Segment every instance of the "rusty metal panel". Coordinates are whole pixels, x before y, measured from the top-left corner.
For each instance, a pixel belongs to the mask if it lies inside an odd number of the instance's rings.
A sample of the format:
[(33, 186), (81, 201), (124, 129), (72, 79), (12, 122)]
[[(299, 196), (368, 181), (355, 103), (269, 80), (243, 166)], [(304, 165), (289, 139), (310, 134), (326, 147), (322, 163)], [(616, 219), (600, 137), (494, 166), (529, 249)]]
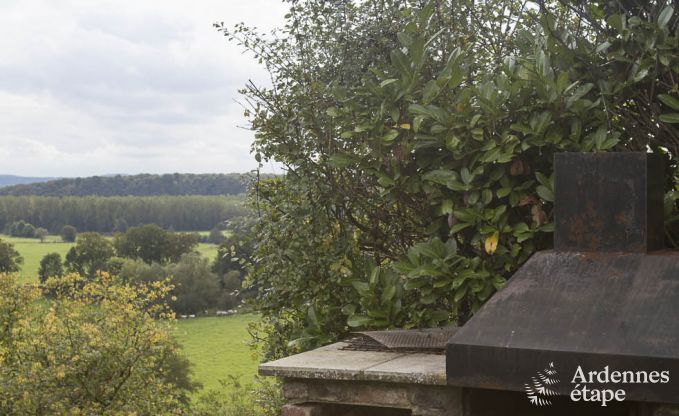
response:
[(663, 204), (664, 162), (659, 155), (636, 152), (620, 153), (558, 153), (554, 155), (555, 173), (555, 249), (563, 251), (614, 252), (646, 252), (663, 248)]
[[(630, 384), (625, 386), (628, 400), (679, 403), (679, 289), (679, 255), (675, 252), (659, 252), (648, 255), (637, 253), (583, 253), (548, 251), (536, 253), (486, 305), (450, 339), (447, 350), (447, 375), (449, 385), (520, 391), (527, 380), (548, 363), (553, 362), (567, 378), (578, 365), (595, 370), (607, 366), (619, 370), (671, 370), (670, 384)], [(568, 380), (556, 389), (563, 394), (568, 384)]]
[(435, 328), (404, 330), (400, 329), (380, 331), (365, 331), (352, 333), (353, 337), (347, 340), (349, 349), (362, 350), (403, 351), (431, 352), (444, 351), (448, 340), (456, 333), (457, 327), (447, 327), (445, 328)]

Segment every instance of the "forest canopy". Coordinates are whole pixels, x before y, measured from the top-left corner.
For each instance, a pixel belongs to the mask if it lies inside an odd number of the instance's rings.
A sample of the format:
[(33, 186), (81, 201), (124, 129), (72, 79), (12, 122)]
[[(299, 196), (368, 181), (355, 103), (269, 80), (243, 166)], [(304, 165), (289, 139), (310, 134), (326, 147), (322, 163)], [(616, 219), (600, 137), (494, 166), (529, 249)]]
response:
[(127, 196), (190, 195), (234, 195), (244, 193), (249, 180), (246, 175), (236, 173), (226, 174), (183, 174), (175, 173), (159, 175), (150, 174), (130, 175), (100, 176), (56, 179), (43, 182), (0, 187), (0, 195), (8, 195), (21, 196), (28, 195), (51, 196)]

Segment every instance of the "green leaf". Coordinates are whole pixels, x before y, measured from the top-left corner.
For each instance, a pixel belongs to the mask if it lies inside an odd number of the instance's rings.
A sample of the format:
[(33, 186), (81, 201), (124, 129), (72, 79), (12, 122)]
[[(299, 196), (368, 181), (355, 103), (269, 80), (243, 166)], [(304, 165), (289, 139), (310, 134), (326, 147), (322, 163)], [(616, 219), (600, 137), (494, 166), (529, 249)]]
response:
[(469, 185), (473, 179), (473, 177), (468, 169), (469, 168), (463, 167), (460, 172), (461, 178), (464, 184)]
[(648, 74), (649, 70), (649, 68), (641, 68), (640, 70), (636, 72), (632, 78), (632, 79), (634, 82), (638, 82), (645, 78)]
[(480, 197), (480, 193), (475, 191), (468, 194), (467, 203), (470, 205), (475, 205), (478, 201)]
[(367, 317), (365, 316), (357, 315), (353, 315), (347, 319), (347, 325), (351, 327), (358, 327), (365, 326), (372, 322), (372, 318)]
[(391, 60), (393, 64), (403, 77), (410, 78), (412, 77), (410, 62), (408, 58), (399, 50), (395, 50), (391, 52)]
[(669, 113), (667, 114), (663, 114), (659, 116), (660, 121), (662, 121), (666, 123), (675, 124), (679, 123), (679, 113)]
[(341, 308), (342, 313), (345, 315), (349, 316), (354, 315), (354, 314), (356, 310), (356, 305), (350, 304), (348, 304)]
[(605, 125), (601, 125), (592, 136), (592, 138), (595, 144), (596, 148), (597, 149), (602, 149), (602, 146), (607, 137), (607, 129)]
[(352, 285), (362, 297), (370, 293), (370, 288), (368, 283), (359, 281), (354, 281), (353, 280)]
[(536, 172), (535, 174), (536, 178), (540, 184), (551, 189), (552, 185), (551, 186), (551, 181), (548, 177), (543, 174), (539, 172)]
[(395, 285), (391, 285), (386, 288), (382, 294), (381, 298), (381, 302), (382, 304), (386, 304), (387, 303), (393, 299), (396, 293), (396, 287)]
[(496, 192), (496, 194), (498, 198), (502, 198), (510, 194), (511, 192), (511, 188), (507, 187), (502, 187), (504, 188), (499, 188)]
[(594, 85), (592, 83), (588, 83), (578, 87), (573, 93), (567, 100), (567, 108), (570, 108), (574, 102), (580, 99), (588, 93), (592, 89)]
[(450, 232), (451, 235), (456, 233), (472, 225), (473, 224), (465, 223), (458, 223), (451, 227)]
[(426, 85), (423, 91), (423, 103), (429, 103), (439, 94), (440, 90), (439, 86), (435, 80), (430, 80)]
[(489, 189), (484, 189), (482, 192), (482, 194), (481, 199), (484, 205), (487, 205), (492, 201), (493, 195), (492, 191)]
[(610, 16), (609, 16), (607, 20), (608, 25), (614, 28), (617, 32), (621, 32), (623, 28), (623, 18), (625, 17), (619, 14), (614, 14)]
[(397, 138), (399, 134), (398, 130), (394, 129), (390, 129), (387, 133), (383, 135), (382, 139), (385, 143), (389, 143), (396, 139)]
[(420, 129), (421, 124), (425, 116), (419, 115), (415, 117), (413, 121), (413, 131), (416, 133), (418, 133)]
[(658, 25), (661, 29), (662, 28), (666, 27), (670, 20), (672, 16), (674, 11), (672, 5), (668, 5), (663, 8), (663, 9), (659, 15), (658, 20)]
[(657, 96), (663, 103), (674, 110), (679, 110), (679, 99), (673, 97), (667, 94), (661, 94)]
[(353, 158), (349, 156), (341, 154), (335, 154), (330, 157), (329, 162), (332, 165), (341, 168), (349, 166), (354, 162)]
[(378, 85), (382, 88), (395, 82), (399, 80), (395, 78), (391, 78), (383, 81)]
[(411, 104), (408, 108), (408, 110), (412, 113), (413, 113), (424, 116), (428, 116), (434, 118), (435, 118), (433, 111), (419, 104)]
[(554, 202), (554, 195), (553, 191), (545, 186), (539, 185), (536, 189), (536, 191), (540, 197), (541, 198), (546, 201), (553, 202)]
[(458, 302), (466, 295), (467, 291), (467, 286), (463, 286), (456, 290), (456, 291), (454, 295), (454, 301), (457, 302)]
[(449, 181), (457, 179), (457, 175), (455, 172), (448, 170), (444, 170), (438, 169), (440, 170), (435, 170), (424, 174), (422, 178), (427, 181), (433, 182), (442, 185), (448, 185)]
[(413, 41), (412, 37), (409, 33), (405, 32), (400, 32), (398, 34), (397, 32), (397, 37), (398, 41), (404, 46), (409, 48)]
[(409, 48), (409, 55), (416, 66), (420, 66), (423, 60), (424, 56), (424, 52), (425, 40), (421, 37), (416, 37), (413, 41)]

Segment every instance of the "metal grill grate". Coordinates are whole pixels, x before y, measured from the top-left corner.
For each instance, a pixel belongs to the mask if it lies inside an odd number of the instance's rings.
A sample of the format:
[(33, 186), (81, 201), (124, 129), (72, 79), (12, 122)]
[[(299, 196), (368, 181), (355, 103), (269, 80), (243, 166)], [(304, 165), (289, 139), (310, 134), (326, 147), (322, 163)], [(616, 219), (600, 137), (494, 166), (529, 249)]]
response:
[(443, 354), (448, 340), (456, 333), (457, 328), (453, 327), (438, 328), (407, 330), (365, 331), (353, 333), (351, 337), (344, 341), (348, 344), (342, 349), (346, 350), (367, 351), (404, 352), (419, 352), (439, 354)]

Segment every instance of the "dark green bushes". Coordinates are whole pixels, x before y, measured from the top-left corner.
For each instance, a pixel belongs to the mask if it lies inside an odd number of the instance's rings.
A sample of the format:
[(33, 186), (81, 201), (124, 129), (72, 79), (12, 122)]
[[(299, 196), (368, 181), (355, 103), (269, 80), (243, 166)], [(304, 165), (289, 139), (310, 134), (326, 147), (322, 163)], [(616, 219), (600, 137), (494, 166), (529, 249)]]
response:
[[(553, 153), (564, 151), (646, 150), (664, 154), (670, 172), (675, 172), (679, 137), (677, 70), (679, 66), (677, 16), (663, 1), (615, 7), (616, 2), (538, 2), (539, 9), (515, 1), (429, 1), (422, 9), (417, 2), (395, 0), (327, 3), (311, 1), (293, 3), (284, 32), (272, 41), (241, 25), (225, 34), (247, 47), (268, 66), (274, 80), (274, 88), (247, 87), (244, 93), (253, 104), (249, 113), (256, 136), (256, 158), (278, 160), (289, 169), (285, 178), (261, 182), (253, 193), (253, 205), (260, 214), (247, 284), (254, 295), (252, 304), (264, 317), (258, 334), (269, 358), (332, 341), (353, 327), (433, 326), (464, 323), (534, 251), (551, 245), (553, 186), (551, 178)], [(667, 218), (675, 219), (674, 175), (668, 175)], [(676, 235), (676, 222), (669, 222), (668, 237)]]

